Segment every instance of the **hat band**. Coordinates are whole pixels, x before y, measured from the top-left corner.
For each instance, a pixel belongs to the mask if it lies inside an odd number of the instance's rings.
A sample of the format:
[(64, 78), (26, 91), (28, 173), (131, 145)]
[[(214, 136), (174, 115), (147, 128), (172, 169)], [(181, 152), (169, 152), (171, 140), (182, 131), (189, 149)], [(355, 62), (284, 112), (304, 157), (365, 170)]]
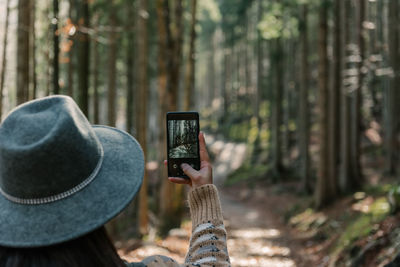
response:
[(64, 192), (52, 196), (41, 198), (34, 198), (28, 199), (24, 198), (20, 198), (7, 194), (0, 186), (0, 192), (4, 197), (13, 202), (20, 204), (28, 205), (32, 205), (43, 204), (57, 201), (58, 200), (63, 199), (79, 191), (85, 187), (93, 181), (101, 167), (103, 161), (104, 155), (104, 151), (101, 143), (99, 141), (98, 143), (100, 150), (100, 157), (98, 162), (95, 168), (90, 175), (90, 176), (83, 181), (79, 184), (72, 188)]

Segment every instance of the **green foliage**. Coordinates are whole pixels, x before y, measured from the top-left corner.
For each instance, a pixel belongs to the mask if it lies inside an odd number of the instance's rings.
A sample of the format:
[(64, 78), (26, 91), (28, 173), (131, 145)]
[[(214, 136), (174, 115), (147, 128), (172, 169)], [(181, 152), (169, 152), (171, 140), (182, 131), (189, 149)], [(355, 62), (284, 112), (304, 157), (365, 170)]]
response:
[(316, 211), (310, 208), (309, 208), (304, 211), (304, 212), (300, 213), (293, 217), (289, 220), (290, 225), (294, 226), (297, 229), (301, 231), (307, 231), (313, 228), (318, 228), (324, 225), (328, 220), (328, 219), (324, 214), (320, 212), (316, 212)]
[(271, 3), (267, 8), (268, 12), (264, 12), (262, 19), (258, 25), (258, 29), (264, 39), (269, 40), (279, 38), (289, 39), (290, 38), (294, 38), (298, 36), (298, 19), (287, 11), (288, 10), (283, 4), (279, 3)]
[(204, 37), (203, 42), (209, 44), (212, 35), (221, 21), (221, 14), (219, 9), (215, 0), (206, 0), (198, 2), (199, 16), (199, 22), (198, 26), (197, 31), (200, 37)]
[(379, 184), (377, 185), (367, 185), (364, 187), (364, 191), (367, 195), (382, 196), (388, 194), (391, 189), (395, 187), (394, 185), (390, 184)]
[(255, 165), (245, 164), (228, 176), (225, 182), (226, 185), (231, 185), (235, 184), (239, 182), (246, 181), (252, 184), (262, 177), (266, 174), (268, 170), (268, 166), (266, 165)]
[(209, 20), (215, 23), (219, 23), (221, 19), (221, 14), (215, 0), (203, 0), (199, 2), (199, 6), (200, 14), (199, 19), (202, 20)]
[(336, 255), (345, 249), (351, 248), (352, 243), (357, 240), (369, 234), (374, 230), (376, 225), (384, 219), (389, 214), (390, 206), (385, 197), (380, 197), (374, 201), (374, 203), (370, 205), (368, 212), (359, 214), (356, 218), (352, 219), (349, 225), (346, 227), (335, 246), (333, 252)]
[(398, 211), (400, 207), (400, 187), (398, 184), (397, 186), (393, 186), (389, 191), (387, 195), (390, 206), (391, 213), (394, 213)]

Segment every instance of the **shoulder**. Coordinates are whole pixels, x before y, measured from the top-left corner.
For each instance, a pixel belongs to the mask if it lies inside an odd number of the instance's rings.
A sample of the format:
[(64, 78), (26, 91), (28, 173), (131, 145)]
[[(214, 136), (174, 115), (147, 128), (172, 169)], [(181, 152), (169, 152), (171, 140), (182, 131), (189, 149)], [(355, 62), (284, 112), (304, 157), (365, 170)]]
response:
[[(180, 267), (187, 266), (200, 267), (200, 265), (199, 264), (189, 265), (181, 265), (173, 259), (162, 255), (155, 255), (145, 258), (142, 262), (138, 263), (131, 263), (126, 265), (129, 267)], [(139, 264), (137, 265), (129, 265), (131, 264)]]
[(145, 258), (142, 262), (136, 263), (126, 263), (126, 266), (129, 267), (156, 267), (154, 266), (161, 267), (179, 267), (180, 265), (173, 259), (165, 256), (159, 255), (154, 255), (156, 256), (152, 256)]
[(159, 255), (155, 255), (146, 258), (141, 262), (147, 267), (153, 267), (157, 266), (164, 267), (177, 267), (180, 265), (173, 259), (165, 256)]

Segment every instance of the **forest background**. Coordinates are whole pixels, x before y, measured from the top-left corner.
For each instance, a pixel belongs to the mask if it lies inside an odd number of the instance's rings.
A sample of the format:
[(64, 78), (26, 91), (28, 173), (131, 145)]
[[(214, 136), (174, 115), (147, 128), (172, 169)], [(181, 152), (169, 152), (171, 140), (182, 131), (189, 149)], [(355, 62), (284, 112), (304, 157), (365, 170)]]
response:
[[(179, 226), (184, 218), (184, 188), (167, 182), (165, 168), (159, 168), (166, 155), (165, 112), (179, 110), (198, 110), (201, 115), (201, 129), (213, 137), (247, 145), (246, 159), (241, 167), (229, 176), (225, 184), (243, 184), (247, 185), (295, 183), (292, 194), (310, 201), (293, 213), (300, 213), (310, 206), (315, 211), (330, 207), (339, 200), (370, 188), (379, 188), (380, 194), (389, 194), (388, 209), (384, 208), (383, 214), (396, 213), (400, 193), (397, 189), (400, 172), (400, 2), (396, 0), (201, 0), (110, 0), (44, 0), (0, 0), (0, 115), (2, 119), (15, 106), (26, 101), (51, 94), (66, 94), (74, 98), (93, 124), (106, 124), (126, 130), (136, 137), (144, 149), (148, 168), (153, 171), (153, 176), (146, 175), (140, 195), (127, 212), (109, 226), (114, 236), (121, 236), (122, 229), (130, 229), (124, 236), (146, 237), (152, 227), (162, 235)], [(385, 216), (371, 222), (375, 224), (383, 220)]]

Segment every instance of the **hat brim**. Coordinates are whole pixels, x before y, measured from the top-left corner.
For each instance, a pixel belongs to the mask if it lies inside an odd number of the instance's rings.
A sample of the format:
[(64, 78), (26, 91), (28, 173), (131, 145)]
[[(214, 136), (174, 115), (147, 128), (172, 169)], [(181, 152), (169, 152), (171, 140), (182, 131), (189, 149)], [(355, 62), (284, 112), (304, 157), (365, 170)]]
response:
[(126, 133), (115, 128), (95, 125), (93, 128), (104, 148), (104, 156), (101, 168), (94, 180), (81, 190), (66, 198), (51, 203), (36, 205), (28, 205), (18, 204), (10, 201), (0, 194), (0, 245), (12, 247), (35, 247), (52, 245), (73, 239), (90, 232), (106, 223), (123, 210), (131, 201), (137, 193), (141, 185), (144, 172), (144, 155), (139, 143), (131, 136)]

